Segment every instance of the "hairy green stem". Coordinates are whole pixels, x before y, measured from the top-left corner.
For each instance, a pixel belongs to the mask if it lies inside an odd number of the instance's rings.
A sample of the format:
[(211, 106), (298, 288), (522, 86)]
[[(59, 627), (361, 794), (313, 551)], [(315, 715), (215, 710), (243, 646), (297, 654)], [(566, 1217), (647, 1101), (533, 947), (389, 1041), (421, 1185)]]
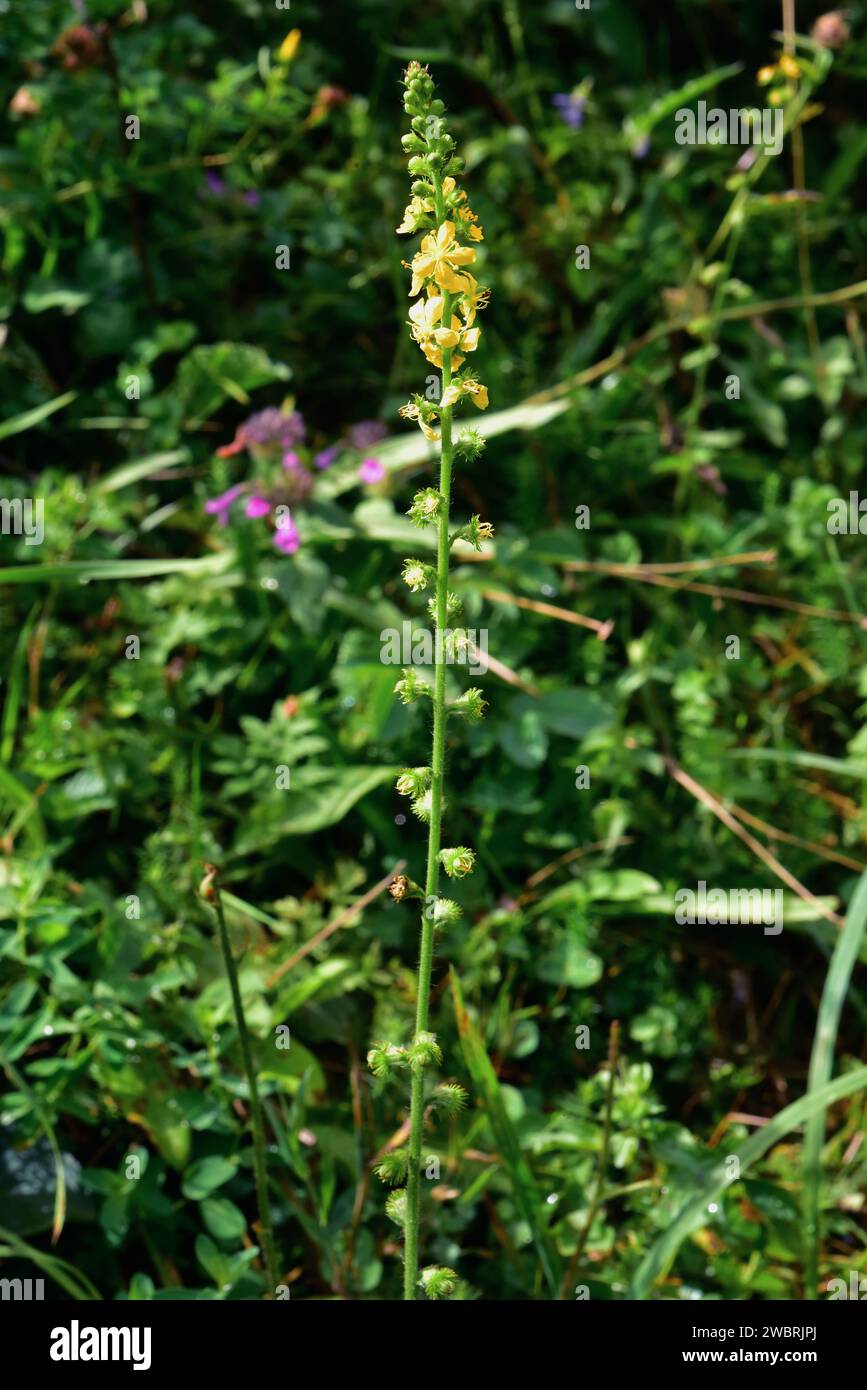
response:
[[(445, 751), (445, 686), (446, 674), (445, 649), (449, 564), (449, 510), (453, 456), (452, 433), (452, 406), (440, 411), (441, 447), (439, 490), (442, 500), (438, 523), (436, 597), (435, 671), (433, 699), (433, 722), (431, 796), (424, 908), (422, 913), (415, 1030), (417, 1035), (427, 1030), (435, 928), (432, 907), (438, 891)], [(421, 1157), (424, 1121), (424, 1067), (413, 1069), (411, 1084), (410, 1133), (405, 1233), (404, 1300), (415, 1300), (417, 1291), (419, 1252)], [(441, 399), (451, 381), (451, 350), (444, 350), (442, 356)], [(438, 178), (435, 185), (435, 207), (437, 226), (445, 218), (442, 179)], [(451, 294), (444, 292), (442, 323), (447, 326), (451, 321)]]
[(254, 1157), (254, 1168), (262, 1247), (270, 1297), (274, 1298), (279, 1280), (267, 1184), (266, 1153), (262, 1113), (249, 1038), (240, 991), (237, 970), (228, 935), (219, 887), (215, 883), (213, 902), (219, 926), (220, 942), (229, 981), (249, 1095)]

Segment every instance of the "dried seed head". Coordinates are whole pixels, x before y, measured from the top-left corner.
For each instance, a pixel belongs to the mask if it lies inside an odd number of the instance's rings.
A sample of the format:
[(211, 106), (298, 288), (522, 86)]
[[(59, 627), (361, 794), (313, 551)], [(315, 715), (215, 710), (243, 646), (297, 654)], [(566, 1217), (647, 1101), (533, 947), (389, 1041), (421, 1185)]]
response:
[(398, 875), (391, 883), (388, 890), (392, 898), (396, 901), (401, 901), (405, 898), (410, 887), (410, 879), (405, 875)]

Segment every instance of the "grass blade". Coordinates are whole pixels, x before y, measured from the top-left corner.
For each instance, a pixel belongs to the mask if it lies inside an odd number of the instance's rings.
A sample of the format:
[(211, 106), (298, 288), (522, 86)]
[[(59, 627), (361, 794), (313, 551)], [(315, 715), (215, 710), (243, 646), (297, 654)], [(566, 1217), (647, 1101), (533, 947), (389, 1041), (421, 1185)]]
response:
[(0, 1227), (0, 1256), (30, 1260), (46, 1275), (61, 1287), (75, 1300), (92, 1300), (101, 1301), (101, 1293), (86, 1276), (66, 1261), (30, 1245), (15, 1233)]
[(17, 583), (22, 584), (59, 581), (68, 583), (104, 580), (148, 579), (176, 573), (193, 574), (215, 574), (231, 567), (232, 553), (226, 551), (194, 559), (173, 558), (163, 559), (74, 561), (15, 566), (0, 569), (0, 583)]
[[(855, 962), (859, 955), (867, 923), (867, 872), (860, 879), (847, 914), (845, 924), (837, 939), (823, 988), (809, 1067), (807, 1096), (818, 1091), (829, 1082), (832, 1072), (839, 1021)], [(826, 1114), (824, 1106), (811, 1116), (807, 1123), (802, 1157), (803, 1177), (804, 1253), (804, 1296), (808, 1301), (817, 1298), (820, 1228), (821, 1153), (825, 1136)]]
[[(682, 1241), (708, 1222), (707, 1204), (713, 1203), (734, 1180), (728, 1176), (729, 1156), (717, 1164), (705, 1179), (697, 1194), (683, 1206), (673, 1222), (654, 1243), (638, 1268), (632, 1285), (631, 1298), (646, 1299), (654, 1285), (667, 1271)], [(788, 1132), (837, 1101), (867, 1087), (867, 1066), (863, 1066), (807, 1094), (783, 1109), (745, 1142), (735, 1155), (739, 1161), (739, 1172), (742, 1177), (748, 1167), (761, 1158)]]
[(0, 1054), (0, 1065), (13, 1085), (29, 1102), (48, 1141), (55, 1169), (55, 1194), (51, 1242), (55, 1244), (62, 1233), (65, 1222), (67, 1206), (66, 1185), (66, 1178), (62, 1155), (56, 1136), (40, 1097), (7, 1058)]
[(0, 440), (25, 431), (40, 423), (45, 418), (69, 404), (75, 399), (77, 392), (71, 391), (51, 400), (7, 420), (0, 422)]
[(148, 478), (154, 473), (173, 468), (180, 464), (189, 462), (191, 457), (190, 451), (184, 448), (158, 453), (123, 464), (108, 474), (96, 484), (95, 491), (100, 494), (114, 492), (140, 480)]
[(517, 1206), (531, 1231), (543, 1274), (554, 1299), (559, 1296), (560, 1281), (559, 1260), (549, 1233), (545, 1226), (543, 1205), (531, 1171), (505, 1108), (499, 1081), (482, 1039), (466, 1009), (459, 980), (453, 968), (450, 975), (460, 1042), (467, 1069), (490, 1122), (506, 1172), (512, 1185)]

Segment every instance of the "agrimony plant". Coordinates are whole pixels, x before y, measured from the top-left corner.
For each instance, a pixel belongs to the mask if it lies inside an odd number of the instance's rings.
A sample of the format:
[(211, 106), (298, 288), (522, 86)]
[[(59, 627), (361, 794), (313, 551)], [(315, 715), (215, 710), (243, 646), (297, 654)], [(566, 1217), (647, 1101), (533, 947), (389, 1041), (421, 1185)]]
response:
[(465, 1092), (454, 1083), (430, 1087), (426, 1078), (442, 1059), (436, 1036), (427, 1028), (435, 932), (460, 918), (459, 904), (439, 893), (441, 871), (454, 880), (472, 873), (475, 856), (470, 847), (442, 847), (446, 726), (449, 715), (475, 722), (482, 717), (485, 703), (480, 690), (473, 687), (448, 704), (446, 698), (446, 665), (449, 654), (467, 643), (466, 633), (448, 628), (461, 615), (460, 599), (448, 589), (450, 547), (460, 539), (480, 550), (493, 529), (476, 515), (465, 525), (450, 531), (450, 498), (455, 454), (472, 462), (485, 447), (478, 433), (470, 429), (453, 440), (453, 412), (466, 398), (481, 410), (488, 405), (487, 389), (464, 363), (477, 347), (480, 334), (475, 318), (489, 296), (470, 272), (483, 232), (456, 178), (463, 166), (447, 128), (444, 103), (435, 97), (434, 83), (426, 68), (413, 61), (404, 75), (404, 106), (412, 127), (401, 143), (410, 156), (411, 197), (397, 232), (425, 234), (408, 268), (412, 274), (408, 328), (428, 362), (439, 370), (438, 389), (427, 395), (416, 394), (400, 412), (440, 446), (440, 485), (418, 491), (407, 514), (417, 527), (435, 527), (437, 539), (436, 567), (411, 557), (404, 562), (403, 579), (412, 592), (433, 591), (427, 609), (435, 624), (435, 662), (432, 688), (413, 668), (404, 670), (395, 691), (406, 704), (425, 698), (432, 702), (433, 726), (431, 764), (406, 770), (398, 777), (397, 790), (410, 798), (412, 812), (429, 827), (424, 889), (402, 876), (392, 884), (392, 896), (423, 901), (414, 1035), (408, 1044), (376, 1043), (367, 1057), (374, 1075), (386, 1076), (404, 1067), (410, 1074), (410, 1133), (408, 1150), (389, 1153), (377, 1168), (381, 1179), (396, 1186), (387, 1201), (387, 1212), (404, 1230), (404, 1299), (414, 1300), (420, 1287), (431, 1300), (453, 1295), (458, 1277), (449, 1268), (430, 1266), (419, 1272), (421, 1158), (425, 1120), (431, 1112), (455, 1113), (465, 1103)]

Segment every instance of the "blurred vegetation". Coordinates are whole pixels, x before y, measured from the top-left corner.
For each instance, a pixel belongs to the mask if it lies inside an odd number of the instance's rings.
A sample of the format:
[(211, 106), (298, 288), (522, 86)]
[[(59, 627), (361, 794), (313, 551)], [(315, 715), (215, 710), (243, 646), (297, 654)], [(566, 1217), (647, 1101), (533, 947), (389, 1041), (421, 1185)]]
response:
[[(397, 576), (420, 542), (404, 515), (414, 488), (432, 482), (432, 454), (396, 411), (424, 382), (405, 326), (407, 241), (394, 236), (407, 195), (398, 77), (411, 56), (435, 69), (485, 233), (478, 273), (493, 291), (477, 367), (491, 394), (486, 454), (458, 477), (453, 510), (493, 520), (496, 543), (452, 575), (471, 626), (489, 631), (488, 718), (449, 745), (449, 842), (477, 847), (477, 873), (456, 888), (466, 915), (439, 940), (433, 1011), (446, 1076), (469, 1089), (469, 1108), (433, 1134), (424, 1216), (425, 1259), (458, 1268), (463, 1298), (552, 1298), (568, 1275), (594, 1298), (626, 1297), (641, 1261), (722, 1158), (804, 1091), (827, 963), (865, 858), (867, 590), (861, 536), (828, 532), (828, 501), (857, 489), (865, 450), (865, 29), (858, 4), (833, 50), (797, 44), (798, 77), (755, 78), (783, 52), (779, 5), (548, 0), (294, 4), (6, 0), (2, 16), (0, 494), (45, 500), (45, 543), (0, 535), (0, 1064), (0, 1246), (5, 1272), (48, 1272), (54, 1296), (252, 1298), (261, 1290), (246, 1087), (212, 915), (195, 895), (204, 860), (219, 863), (264, 1100), (280, 1266), (293, 1298), (397, 1298), (400, 1244), (371, 1165), (395, 1137), (395, 1096), (366, 1071), (367, 1047), (411, 1031), (417, 913), (374, 887), (403, 860), (421, 877), (425, 835), (392, 788), (395, 771), (427, 758), (427, 716), (392, 697), (397, 671), (380, 660), (380, 632), (425, 613)], [(805, 1296), (800, 1133), (772, 1145), (680, 1245), (654, 1297), (796, 1299)], [(821, 1279), (867, 1269), (863, 1087), (833, 1104), (823, 1147)], [(678, 146), (673, 112), (682, 105), (759, 106), (776, 90), (790, 118), (784, 152), (745, 169), (731, 146)], [(785, 930), (675, 925), (678, 887), (781, 887), (758, 842), (788, 869)], [(292, 504), (298, 547), (281, 554), (262, 519), (205, 505), (238, 484)], [(838, 1077), (865, 1061), (863, 947), (836, 1046)], [(278, 406), (301, 417), (293, 472), (244, 422)], [(808, 36), (820, 8), (797, 5), (798, 30)], [(358, 466), (373, 456), (386, 476), (364, 483)]]

